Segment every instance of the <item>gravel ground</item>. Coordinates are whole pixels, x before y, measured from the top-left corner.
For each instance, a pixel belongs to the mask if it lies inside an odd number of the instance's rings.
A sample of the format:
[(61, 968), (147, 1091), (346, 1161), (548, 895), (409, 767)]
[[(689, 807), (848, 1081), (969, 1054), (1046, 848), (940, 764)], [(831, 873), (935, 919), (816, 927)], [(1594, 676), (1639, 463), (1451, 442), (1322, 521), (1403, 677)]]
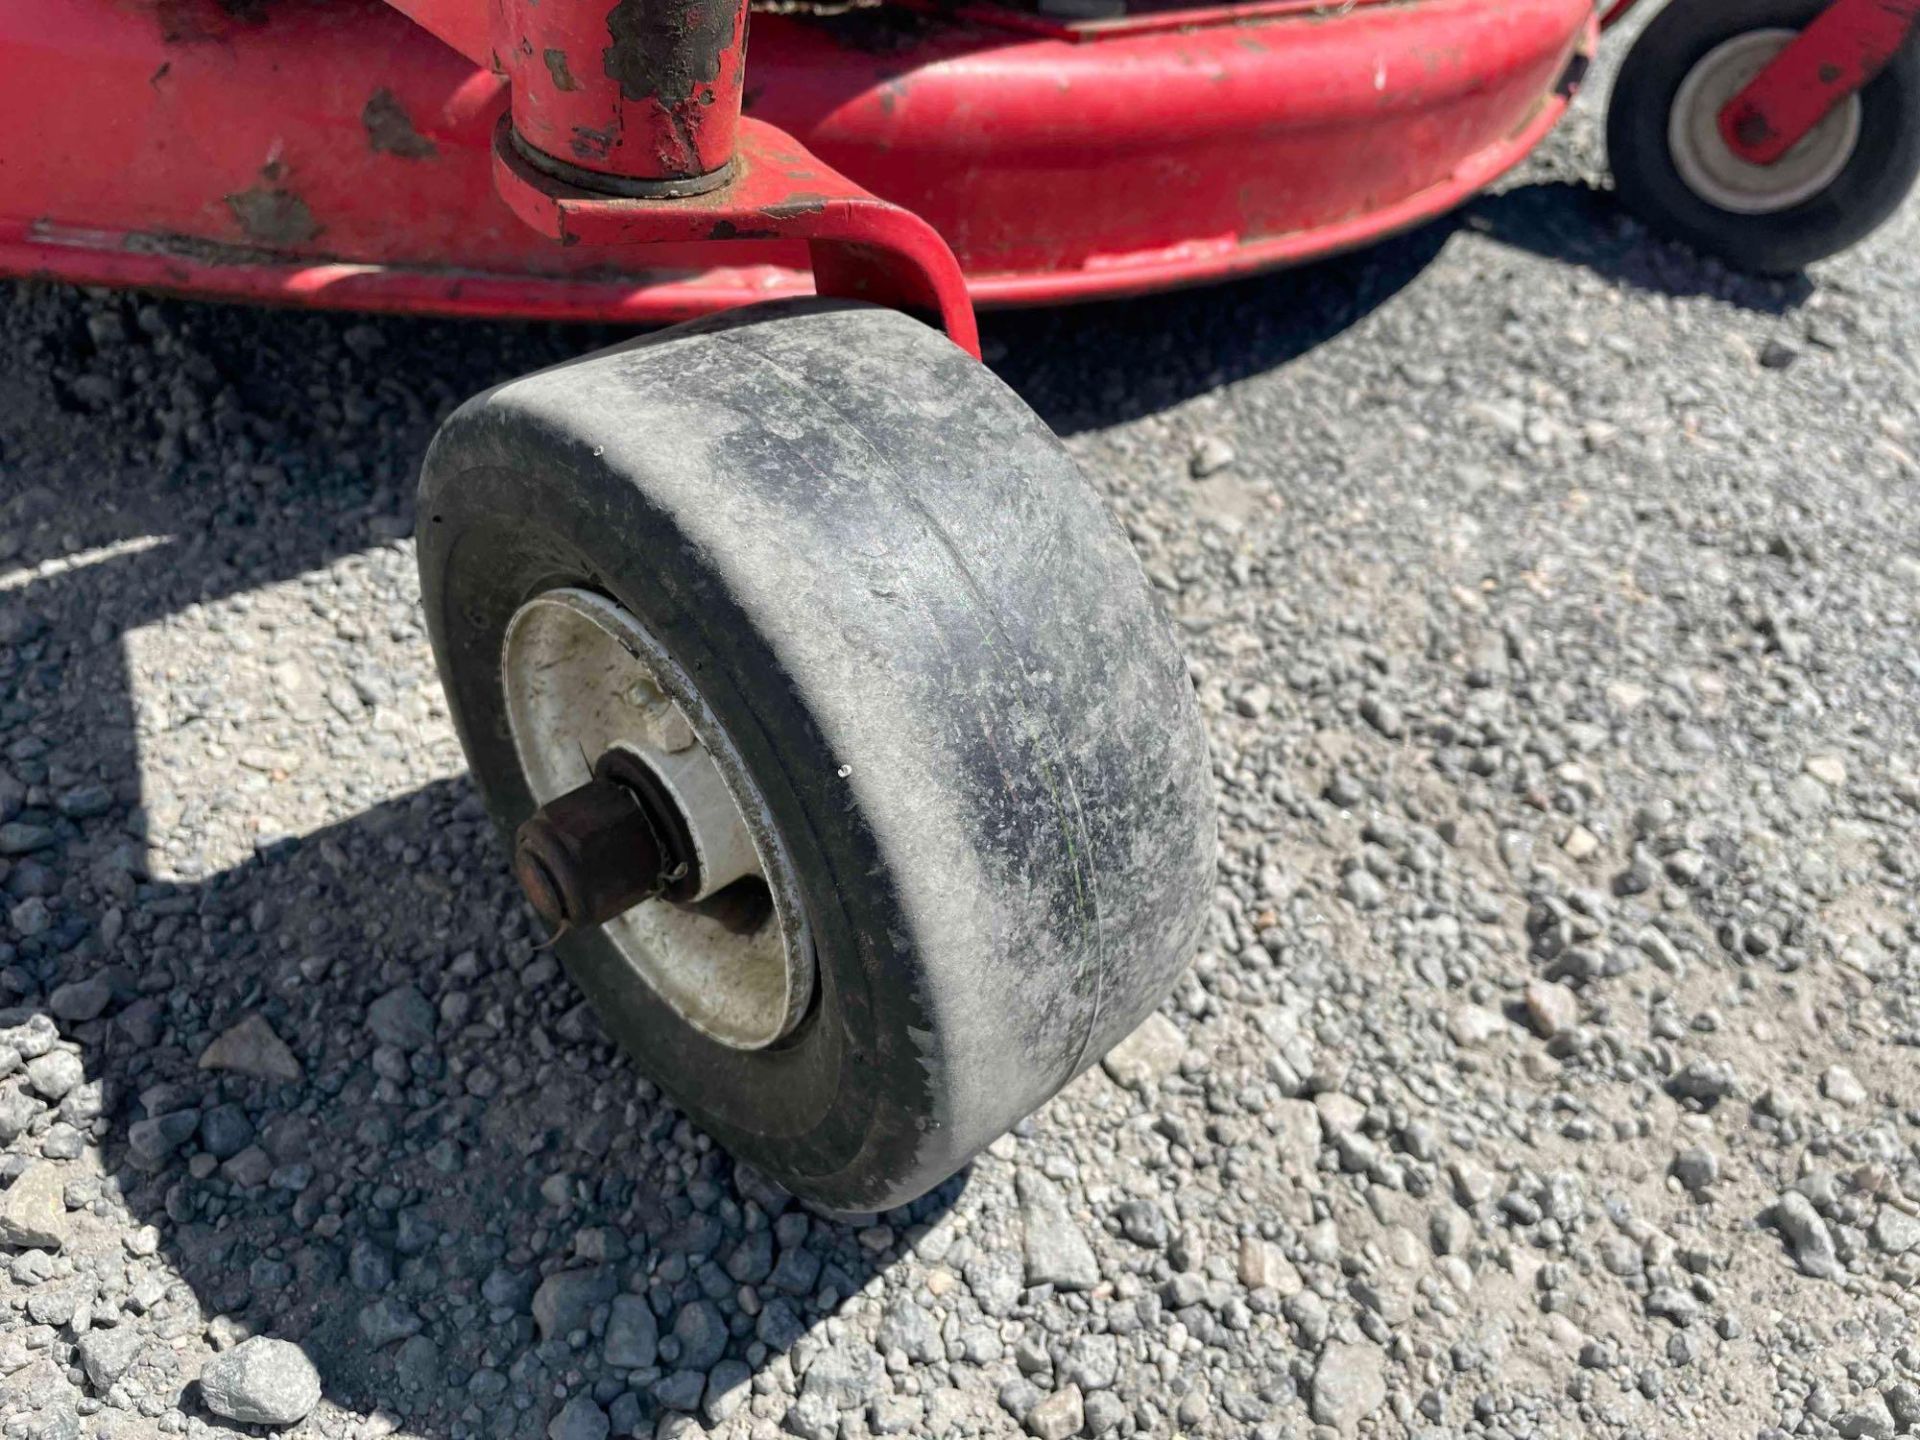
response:
[(417, 612), (409, 492), (435, 418), (473, 389), (607, 339), (579, 330), (271, 313), (18, 285), (0, 291), (0, 1432), (9, 1437), (211, 1435), (250, 1421), (328, 1437), (935, 1436), (1887, 1436), (1919, 1426), (1920, 1044), (1920, 210), (1803, 283), (1756, 284), (1650, 240), (1598, 195), (1593, 94), (1528, 171), (1454, 220), (1336, 264), (1196, 294), (989, 323), (993, 362), (1064, 433), (1110, 501), (1183, 629), (1216, 749), (1224, 841), (1213, 926), (1191, 975), (1145, 1030), (935, 1196), (860, 1224), (814, 1217), (710, 1146), (604, 1039), (532, 929), (460, 765)]

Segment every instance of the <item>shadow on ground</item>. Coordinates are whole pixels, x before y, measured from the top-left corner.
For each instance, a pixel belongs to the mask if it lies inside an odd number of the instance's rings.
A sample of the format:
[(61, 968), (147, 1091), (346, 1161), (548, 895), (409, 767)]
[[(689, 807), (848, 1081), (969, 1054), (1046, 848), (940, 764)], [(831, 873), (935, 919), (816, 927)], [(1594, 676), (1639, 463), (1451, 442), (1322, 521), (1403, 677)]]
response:
[(1163, 410), (1220, 386), (1283, 367), (1351, 328), (1414, 281), (1441, 253), (1451, 231), (1437, 223), (1355, 253), (1292, 269), (1221, 284), (1123, 300), (1048, 310), (993, 312), (983, 316), (983, 336), (990, 364), (1059, 434), (1067, 435), (1117, 424)]
[(1608, 281), (1651, 292), (1676, 296), (1707, 296), (1760, 314), (1781, 315), (1796, 309), (1812, 295), (1814, 287), (1808, 276), (1760, 277), (1733, 271), (1678, 244), (1661, 240), (1625, 214), (1609, 192), (1571, 181), (1544, 181), (1480, 196), (1441, 225), (1482, 234), (1498, 243), (1591, 271)]
[[(109, 972), (126, 999), (113, 1018), (73, 1028), (94, 1078), (119, 1102), (105, 1157), (135, 1218), (157, 1227), (163, 1259), (193, 1293), (175, 1300), (195, 1322), (216, 1317), (305, 1345), (336, 1404), (409, 1416), (417, 1433), (522, 1436), (544, 1429), (556, 1394), (585, 1393), (645, 1434), (665, 1401), (697, 1408), (720, 1346), (744, 1357), (737, 1384), (802, 1341), (832, 1310), (819, 1291), (851, 1296), (897, 1253), (863, 1240), (859, 1228), (799, 1212), (781, 1192), (706, 1145), (606, 1039), (529, 934), (469, 782), (443, 781), (261, 854), (196, 886), (145, 885), (134, 908), (142, 949), (166, 959), (143, 973), (66, 963), (63, 978)], [(304, 1074), (297, 1083), (197, 1068), (207, 1043), (250, 1015), (291, 1041)], [(369, 996), (445, 969), (451, 975), (416, 1047), (366, 1043)], [(605, 1314), (620, 1294), (645, 1298), (666, 1348), (651, 1364), (595, 1367), (585, 1360), (610, 1354)], [(198, 1110), (197, 1132), (176, 1151), (152, 1159), (139, 1120)], [(962, 1177), (893, 1219), (901, 1231), (937, 1220), (965, 1185)], [(567, 1267), (543, 1287), (539, 1262), (570, 1250)], [(743, 1284), (761, 1296), (751, 1314), (736, 1299)]]
[(1484, 195), (1452, 214), (1368, 248), (1286, 271), (1166, 294), (1051, 310), (989, 312), (981, 320), (991, 366), (1063, 436), (1125, 422), (1173, 406), (1226, 384), (1278, 369), (1348, 331), (1415, 282), (1462, 230), (1558, 262), (1586, 269), (1609, 281), (1674, 296), (1706, 295), (1760, 313), (1786, 314), (1810, 297), (1813, 286), (1803, 275), (1774, 280), (1737, 274), (1680, 246), (1662, 242), (1624, 214), (1607, 191), (1566, 181), (1542, 181)]

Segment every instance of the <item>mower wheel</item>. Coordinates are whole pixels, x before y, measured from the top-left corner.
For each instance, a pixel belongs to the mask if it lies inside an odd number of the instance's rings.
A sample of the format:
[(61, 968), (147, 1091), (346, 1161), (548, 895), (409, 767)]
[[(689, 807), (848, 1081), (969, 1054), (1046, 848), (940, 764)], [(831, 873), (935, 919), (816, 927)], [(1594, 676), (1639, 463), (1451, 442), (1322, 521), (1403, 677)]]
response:
[(1878, 77), (1838, 106), (1774, 165), (1754, 165), (1736, 156), (1720, 136), (1717, 115), (1785, 44), (1827, 7), (1828, 0), (1675, 0), (1646, 27), (1625, 58), (1610, 99), (1606, 130), (1609, 158), (1620, 200), (1651, 227), (1746, 270), (1764, 274), (1789, 274), (1858, 242), (1893, 213), (1920, 175), (1920, 47), (1906, 45)]
[(1160, 1003), (1188, 961), (1211, 893), (1214, 845), (1207, 752), (1187, 671), (1132, 553), (1056, 438), (1003, 384), (939, 333), (888, 309), (811, 299), (728, 311), (505, 384), (466, 403), (437, 435), (421, 477), (419, 553), (427, 620), (451, 712), (483, 799), (520, 846), (514, 866), (532, 903), (562, 929), (558, 950), (612, 1033), (699, 1125), (794, 1193), (836, 1212), (892, 1208), (928, 1191), (1102, 1055)]

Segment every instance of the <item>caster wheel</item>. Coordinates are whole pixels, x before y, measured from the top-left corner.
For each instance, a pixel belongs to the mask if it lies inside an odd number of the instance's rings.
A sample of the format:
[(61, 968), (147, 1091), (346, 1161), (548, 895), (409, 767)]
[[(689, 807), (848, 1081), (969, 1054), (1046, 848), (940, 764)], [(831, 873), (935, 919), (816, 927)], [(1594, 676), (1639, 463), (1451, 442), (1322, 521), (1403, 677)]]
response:
[(1860, 241), (1896, 209), (1920, 173), (1920, 47), (1907, 45), (1875, 80), (1837, 107), (1776, 164), (1758, 167), (1735, 156), (1718, 133), (1718, 112), (1803, 28), (1826, 8), (1826, 0), (1677, 0), (1650, 22), (1624, 61), (1610, 101), (1606, 127), (1609, 159), (1621, 201), (1652, 228), (1757, 274), (1791, 273)]
[(1056, 439), (999, 380), (933, 330), (888, 310), (811, 299), (726, 312), (509, 383), (467, 402), (437, 435), (421, 476), (419, 555), (427, 620), (453, 718), (490, 813), (516, 838), (514, 866), (531, 903), (562, 931), (558, 950), (613, 1034), (680, 1105), (721, 1142), (807, 1200), (840, 1211), (887, 1209), (925, 1193), (1098, 1058), (1157, 1006), (1188, 961), (1211, 892), (1214, 838), (1205, 742), (1185, 668), (1132, 554)]

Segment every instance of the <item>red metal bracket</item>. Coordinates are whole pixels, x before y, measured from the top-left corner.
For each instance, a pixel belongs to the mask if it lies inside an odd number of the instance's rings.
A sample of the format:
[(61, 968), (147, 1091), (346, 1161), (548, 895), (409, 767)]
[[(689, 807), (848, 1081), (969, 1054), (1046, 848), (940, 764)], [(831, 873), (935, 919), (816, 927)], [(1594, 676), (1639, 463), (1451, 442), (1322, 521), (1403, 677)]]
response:
[(960, 265), (939, 233), (916, 215), (879, 199), (819, 161), (781, 129), (746, 116), (740, 120), (733, 172), (725, 185), (696, 196), (665, 199), (620, 197), (575, 186), (533, 165), (513, 138), (510, 118), (503, 116), (494, 140), (494, 182), (506, 203), (525, 223), (564, 245), (611, 246), (698, 241), (806, 239), (819, 294), (864, 300), (924, 315), (976, 359), (980, 354), (977, 324)]
[(1723, 108), (1719, 116), (1720, 134), (1734, 154), (1751, 163), (1764, 166), (1777, 162), (1835, 107), (1878, 75), (1920, 24), (1920, 0), (1837, 0), (1768, 63), (1752, 81)]
[[(806, 240), (817, 292), (918, 312), (941, 326), (956, 344), (979, 358), (976, 322), (960, 265), (940, 234), (918, 216), (883, 201), (820, 162), (786, 132), (741, 114), (749, 0), (492, 0), (492, 45), (511, 85), (511, 104), (494, 133), (493, 172), (497, 192), (521, 220), (564, 245), (625, 246), (682, 242)], [(392, 0), (424, 13), (448, 0)]]
[(1609, 29), (1624, 19), (1628, 12), (1634, 8), (1639, 0), (1613, 0), (1612, 4), (1601, 14), (1600, 25), (1602, 30)]

